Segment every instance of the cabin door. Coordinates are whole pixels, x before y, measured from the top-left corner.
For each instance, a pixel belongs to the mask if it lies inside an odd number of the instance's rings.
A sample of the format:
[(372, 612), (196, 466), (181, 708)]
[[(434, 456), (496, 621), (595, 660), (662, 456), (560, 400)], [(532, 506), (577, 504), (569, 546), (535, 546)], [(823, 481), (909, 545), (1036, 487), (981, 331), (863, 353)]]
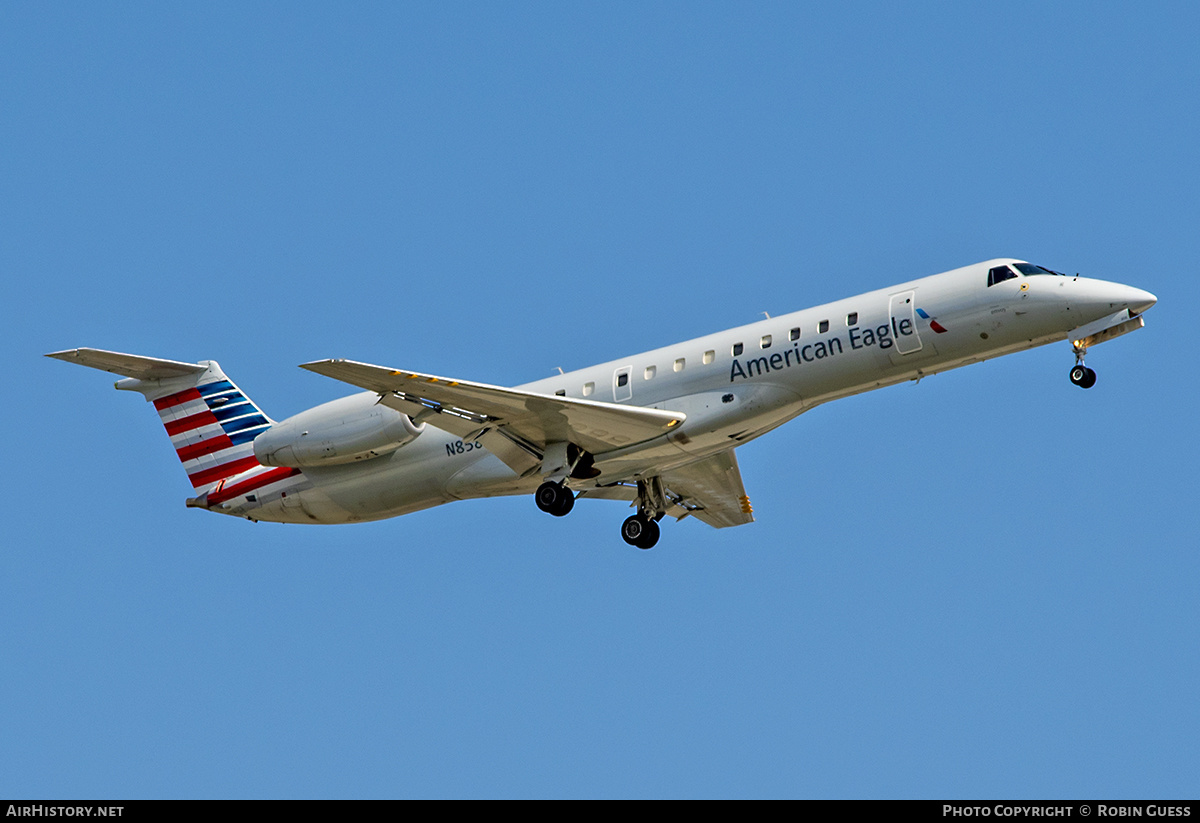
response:
[(922, 346), (916, 322), (915, 292), (911, 290), (892, 295), (889, 304), (889, 310), (891, 330), (896, 349), (899, 354), (907, 354), (920, 351)]
[(613, 380), (613, 392), (614, 400), (618, 402), (632, 399), (632, 366), (625, 366), (615, 370)]

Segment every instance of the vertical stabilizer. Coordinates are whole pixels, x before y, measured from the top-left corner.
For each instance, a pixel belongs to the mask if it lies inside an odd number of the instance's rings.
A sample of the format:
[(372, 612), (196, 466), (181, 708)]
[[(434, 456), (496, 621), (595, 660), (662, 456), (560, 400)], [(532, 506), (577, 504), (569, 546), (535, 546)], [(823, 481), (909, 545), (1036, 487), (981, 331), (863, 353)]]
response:
[(153, 404), (195, 490), (211, 489), (229, 478), (261, 467), (253, 453), (252, 440), (273, 423), (224, 373), (216, 361), (204, 361), (194, 364), (93, 349), (82, 348), (52, 353), (46, 356), (110, 372), (125, 377), (114, 384), (117, 389), (141, 392)]

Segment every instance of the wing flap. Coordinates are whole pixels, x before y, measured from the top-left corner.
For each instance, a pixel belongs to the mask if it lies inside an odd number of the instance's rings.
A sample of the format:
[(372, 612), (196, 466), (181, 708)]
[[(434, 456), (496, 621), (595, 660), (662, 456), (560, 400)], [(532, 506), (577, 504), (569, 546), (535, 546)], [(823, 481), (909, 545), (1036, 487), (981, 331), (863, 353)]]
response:
[[(679, 519), (692, 516), (715, 528), (724, 528), (754, 522), (752, 508), (744, 487), (734, 451), (730, 450), (716, 454), (685, 466), (662, 474), (660, 478), (664, 487), (669, 508), (664, 514)], [(579, 491), (579, 497), (634, 502), (638, 497), (637, 487), (626, 482)]]
[(488, 428), (475, 437), (485, 448), (522, 477), (541, 467), (543, 450), (532, 444), (508, 434), (504, 428)]
[(731, 449), (661, 475), (662, 481), (676, 505), (682, 507), (687, 513), (716, 528), (723, 528), (754, 522), (752, 508), (743, 483), (735, 454)]

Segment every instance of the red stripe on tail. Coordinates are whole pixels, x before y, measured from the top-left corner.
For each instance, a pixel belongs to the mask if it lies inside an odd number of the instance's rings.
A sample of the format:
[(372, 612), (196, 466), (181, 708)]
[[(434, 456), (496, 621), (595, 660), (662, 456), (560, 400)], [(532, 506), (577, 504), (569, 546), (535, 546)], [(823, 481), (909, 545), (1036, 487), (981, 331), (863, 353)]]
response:
[(216, 424), (220, 421), (208, 409), (180, 419), (163, 422), (168, 435), (172, 436), (207, 425)]
[(276, 468), (262, 474), (238, 483), (223, 488), (207, 497), (207, 502), (209, 506), (215, 505), (245, 494), (272, 483), (300, 474), (300, 470), (296, 468)]
[(228, 435), (223, 434), (176, 449), (181, 463), (234, 446)]
[(191, 388), (154, 401), (154, 406), (160, 413), (165, 409), (195, 400), (199, 400), (203, 397), (196, 388)]
[(219, 480), (239, 474), (261, 465), (253, 455), (199, 471), (193, 474), (188, 474), (194, 488), (199, 488), (213, 483)]

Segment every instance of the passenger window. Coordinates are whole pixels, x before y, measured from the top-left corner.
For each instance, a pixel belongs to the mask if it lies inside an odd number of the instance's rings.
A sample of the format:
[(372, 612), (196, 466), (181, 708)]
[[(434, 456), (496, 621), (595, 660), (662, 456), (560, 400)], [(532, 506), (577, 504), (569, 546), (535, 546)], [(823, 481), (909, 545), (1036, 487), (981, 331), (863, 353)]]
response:
[(565, 389), (560, 389), (555, 392), (555, 395), (558, 396), (562, 397), (566, 395), (566, 393)]
[(830, 325), (828, 320), (822, 320), (819, 324), (819, 333), (826, 333), (829, 329), (829, 325)]
[(739, 342), (733, 345), (732, 352), (733, 357), (740, 356), (743, 352), (744, 348), (743, 344)]
[(675, 372), (679, 372), (683, 370), (685, 366), (685, 358), (679, 358), (674, 361), (674, 365), (673, 367)]
[(595, 385), (594, 382), (588, 382), (584, 384), (582, 392), (583, 396), (589, 396), (593, 394), (595, 389)]
[(846, 320), (847, 326), (853, 326), (857, 325), (858, 321), (858, 312), (853, 312), (848, 314)]
[(772, 336), (768, 334), (761, 337), (760, 343), (760, 347), (763, 349), (769, 348), (772, 343)]
[(1007, 266), (998, 266), (989, 270), (987, 284), (989, 287), (1009, 279), (1015, 278), (1017, 275)]
[(629, 379), (629, 375), (627, 372), (623, 372), (617, 375), (617, 387), (623, 387), (628, 385)]
[(790, 329), (789, 338), (790, 341), (795, 341), (799, 339), (801, 335), (801, 329), (798, 327)]
[(715, 356), (715, 351), (709, 350), (703, 353), (703, 364), (707, 365), (714, 362)]
[(656, 366), (653, 365), (645, 367), (644, 372), (644, 379), (649, 380), (653, 378), (656, 374)]

